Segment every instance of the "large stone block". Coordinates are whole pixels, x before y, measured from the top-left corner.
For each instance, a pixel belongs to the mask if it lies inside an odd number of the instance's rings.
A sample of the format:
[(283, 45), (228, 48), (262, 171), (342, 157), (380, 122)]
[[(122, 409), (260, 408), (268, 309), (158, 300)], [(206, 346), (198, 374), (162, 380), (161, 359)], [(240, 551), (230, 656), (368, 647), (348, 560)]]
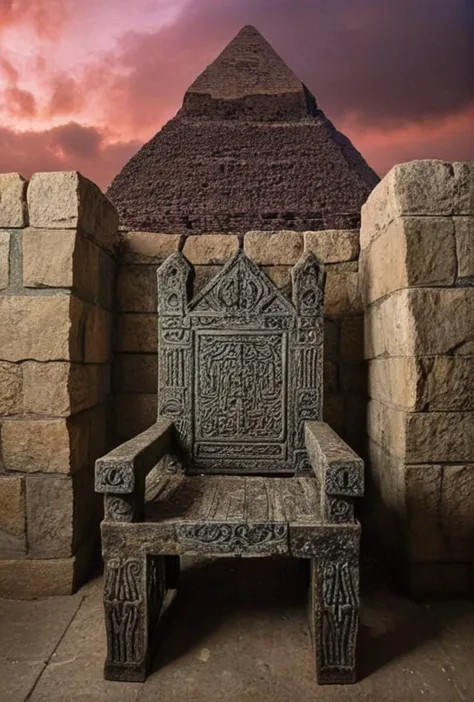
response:
[(122, 264), (155, 264), (160, 263), (170, 255), (178, 251), (181, 238), (181, 234), (174, 234), (132, 231), (121, 233), (120, 238), (119, 259)]
[(369, 304), (390, 293), (404, 288), (422, 286), (452, 285), (455, 281), (457, 268), (456, 250), (453, 218), (441, 217), (402, 217), (391, 222), (371, 245), (362, 251), (359, 263), (360, 286), (365, 304)]
[(289, 297), (291, 297), (292, 285), (291, 274), (292, 266), (286, 266), (282, 265), (280, 266), (264, 266), (263, 269), (265, 273), (280, 290)]
[(71, 229), (59, 230), (50, 230), (29, 228), (23, 232), (22, 238), (23, 256), (23, 286), (32, 288), (57, 287), (74, 288), (81, 297), (96, 299), (98, 295), (99, 281), (99, 249), (93, 242)]
[(10, 242), (10, 233), (5, 231), (0, 231), (0, 290), (7, 288), (9, 283), (9, 264)]
[(17, 173), (0, 173), (0, 227), (7, 228), (21, 228), (27, 225), (28, 213), (27, 214), (26, 195), (27, 182), (22, 176)]
[(85, 324), (85, 333), (84, 360), (88, 363), (105, 363), (109, 361), (111, 356), (111, 313), (96, 305), (88, 305), (87, 314)]
[(81, 360), (82, 355), (81, 340), (81, 322), (83, 307), (82, 302), (74, 296), (60, 294), (34, 297), (30, 296), (5, 296), (0, 299), (0, 325), (2, 329), (15, 330), (15, 333), (0, 334), (0, 359), (10, 361), (20, 361), (26, 359), (34, 359), (39, 361), (62, 360)]
[(107, 391), (107, 383), (104, 375), (109, 372), (107, 367), (63, 362), (41, 363), (27, 361), (22, 365), (23, 373), (23, 411), (27, 414), (39, 414), (66, 417), (70, 415), (92, 407), (103, 400)]
[(157, 353), (158, 343), (158, 324), (156, 315), (148, 314), (119, 314), (116, 319), (115, 342), (115, 351), (129, 353)]
[(246, 232), (244, 240), (244, 250), (248, 257), (258, 264), (263, 265), (294, 265), (300, 258), (304, 250), (303, 233), (286, 230), (272, 232), (258, 231)]
[(239, 246), (238, 238), (234, 235), (214, 234), (201, 234), (187, 236), (184, 244), (183, 253), (188, 260), (193, 264), (220, 264), (224, 263), (231, 258), (234, 253), (238, 250)]
[(323, 421), (330, 425), (332, 429), (341, 435), (343, 432), (344, 410), (344, 396), (339, 393), (332, 394), (326, 393), (324, 397), (323, 408)]
[(457, 275), (460, 280), (474, 278), (474, 214), (470, 216), (460, 217), (454, 217), (455, 238), (456, 242), (458, 268)]
[(353, 262), (348, 263), (334, 264), (326, 266), (326, 278), (324, 294), (324, 310), (326, 315), (335, 317), (362, 314), (362, 302), (359, 289), (359, 284), (357, 268), (357, 263)]
[(371, 398), (412, 411), (419, 411), (428, 408), (432, 410), (474, 410), (474, 358), (470, 356), (434, 356), (421, 358), (411, 357), (383, 358), (373, 359), (369, 364), (369, 393)]
[(469, 533), (456, 535), (446, 529), (442, 519), (442, 495), (444, 488), (444, 481), (443, 476), (445, 472), (443, 465), (425, 465), (405, 466), (405, 494), (406, 514), (404, 530), (407, 547), (408, 560), (420, 562), (445, 561), (469, 561), (472, 557), (472, 539)]
[(474, 288), (431, 288), (429, 289), (407, 289), (396, 292), (367, 309), (365, 319), (365, 358), (373, 358), (379, 356), (400, 356), (452, 354), (469, 356), (474, 354)]
[(7, 470), (31, 473), (56, 473), (67, 474), (75, 472), (87, 464), (88, 456), (88, 447), (89, 427), (86, 416), (79, 415), (68, 419), (9, 419), (3, 421), (1, 430), (3, 461)]
[(0, 415), (12, 415), (22, 413), (22, 369), (20, 365), (6, 362), (0, 362)]
[(324, 318), (324, 354), (325, 358), (335, 360), (339, 358), (339, 336), (340, 338), (339, 320), (330, 319)]
[(64, 172), (34, 173), (28, 187), (27, 196), (30, 225), (37, 228), (64, 229), (79, 229), (93, 238), (99, 245), (108, 250), (114, 251), (117, 242), (118, 216), (116, 210), (112, 204), (94, 183), (75, 171)]
[(47, 597), (72, 594), (75, 589), (75, 581), (76, 557), (65, 559), (36, 559), (14, 560), (0, 560), (0, 597), (15, 599), (33, 599), (41, 597)]
[(114, 380), (113, 384), (115, 392), (149, 393), (153, 393), (157, 391), (157, 377), (158, 363), (156, 354), (117, 354), (114, 360), (113, 374)]
[(441, 522), (444, 533), (469, 539), (471, 543), (474, 536), (474, 462), (461, 465), (443, 465), (443, 478), (441, 494)]
[(437, 160), (420, 160), (394, 166), (372, 192), (362, 208), (360, 248), (365, 249), (390, 222), (402, 215), (437, 215), (448, 216), (473, 214), (474, 208), (474, 193), (473, 180), (474, 164), (467, 162), (457, 162), (453, 163)]
[(72, 555), (73, 534), (74, 500), (72, 480), (68, 478), (38, 475), (28, 477), (26, 483), (27, 524), (28, 554), (33, 558), (66, 558)]
[(0, 475), (0, 558), (8, 558), (21, 556), (26, 553), (25, 510), (24, 487), (24, 479), (18, 476), (4, 475)]
[(157, 289), (156, 266), (128, 266), (119, 266), (117, 277), (117, 294), (116, 299), (117, 309), (123, 312), (156, 312), (157, 308)]
[(193, 296), (195, 296), (211, 281), (214, 276), (218, 274), (222, 267), (223, 266), (217, 265), (195, 265), (194, 268), (193, 293)]
[(371, 438), (389, 452), (404, 459), (406, 463), (431, 463), (468, 462), (472, 460), (474, 449), (474, 412), (427, 412), (409, 413), (373, 400), (368, 404), (368, 433)]
[(304, 251), (314, 253), (319, 260), (325, 263), (335, 263), (356, 260), (359, 253), (359, 232), (356, 230), (323, 230), (319, 231), (310, 231), (304, 232)]

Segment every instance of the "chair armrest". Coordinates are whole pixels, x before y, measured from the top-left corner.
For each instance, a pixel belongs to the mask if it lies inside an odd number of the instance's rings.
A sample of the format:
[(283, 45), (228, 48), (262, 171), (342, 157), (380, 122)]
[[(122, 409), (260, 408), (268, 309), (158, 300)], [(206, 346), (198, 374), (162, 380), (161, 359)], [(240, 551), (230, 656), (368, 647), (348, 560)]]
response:
[(328, 521), (339, 523), (353, 520), (353, 509), (352, 498), (362, 496), (364, 492), (364, 462), (325, 422), (305, 422), (305, 441), (308, 454), (313, 470), (321, 485), (321, 497), (324, 517)]
[(169, 450), (172, 434), (173, 423), (162, 418), (146, 430), (98, 459), (95, 464), (95, 492), (116, 495), (125, 495), (134, 493), (136, 488), (143, 486), (147, 474)]

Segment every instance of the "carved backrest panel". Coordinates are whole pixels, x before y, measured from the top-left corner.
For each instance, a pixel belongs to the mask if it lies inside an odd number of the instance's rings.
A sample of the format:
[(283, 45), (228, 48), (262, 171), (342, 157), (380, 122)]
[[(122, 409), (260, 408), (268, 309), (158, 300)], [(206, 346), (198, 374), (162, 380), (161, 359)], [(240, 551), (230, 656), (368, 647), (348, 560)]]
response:
[(172, 419), (179, 433), (188, 470), (192, 472), (277, 474), (311, 472), (304, 445), (304, 421), (322, 419), (323, 303), (324, 270), (313, 254), (305, 254), (292, 270), (292, 301), (286, 298), (266, 275), (240, 249), (197, 296), (192, 298), (193, 267), (180, 252), (170, 256), (158, 270), (159, 362), (158, 415)]

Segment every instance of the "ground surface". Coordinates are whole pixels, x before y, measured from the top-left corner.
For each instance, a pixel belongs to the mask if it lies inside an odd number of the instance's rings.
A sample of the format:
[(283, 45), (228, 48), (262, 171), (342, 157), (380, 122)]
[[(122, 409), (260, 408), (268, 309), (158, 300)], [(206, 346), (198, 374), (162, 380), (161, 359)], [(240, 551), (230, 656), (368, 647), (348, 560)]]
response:
[(164, 645), (160, 646), (153, 671), (144, 685), (103, 682), (102, 671), (105, 649), (100, 579), (91, 582), (76, 595), (28, 602), (0, 600), (0, 702), (98, 702), (307, 702), (357, 702), (361, 701), (404, 702), (427, 700), (438, 702), (474, 701), (474, 602), (416, 604), (393, 593), (378, 578), (366, 577), (370, 584), (364, 587), (358, 652), (359, 683), (343, 687), (319, 687), (315, 685), (307, 626), (305, 592), (297, 561), (257, 559), (191, 563), (184, 573), (180, 592), (170, 604), (163, 626)]

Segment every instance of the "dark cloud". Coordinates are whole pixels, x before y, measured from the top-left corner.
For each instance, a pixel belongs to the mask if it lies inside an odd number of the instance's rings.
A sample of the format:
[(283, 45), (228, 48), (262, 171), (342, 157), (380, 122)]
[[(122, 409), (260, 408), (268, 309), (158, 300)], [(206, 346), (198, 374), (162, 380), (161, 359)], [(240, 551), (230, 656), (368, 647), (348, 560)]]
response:
[(37, 171), (78, 170), (96, 182), (105, 190), (116, 173), (138, 148), (140, 144), (135, 141), (109, 144), (99, 130), (93, 127), (84, 127), (76, 123), (71, 123), (40, 132), (27, 132), (19, 133), (7, 128), (0, 128), (0, 172), (20, 172), (26, 177)]

